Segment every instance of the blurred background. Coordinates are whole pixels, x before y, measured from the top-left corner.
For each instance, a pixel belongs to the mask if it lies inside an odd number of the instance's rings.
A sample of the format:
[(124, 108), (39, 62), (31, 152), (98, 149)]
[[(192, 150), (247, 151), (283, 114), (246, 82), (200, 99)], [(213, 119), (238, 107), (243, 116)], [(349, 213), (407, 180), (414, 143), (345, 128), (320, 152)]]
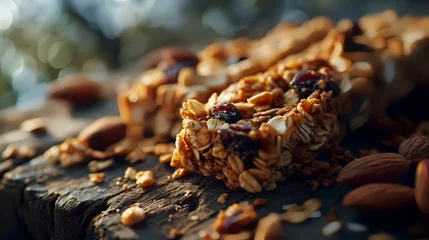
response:
[(318, 15), (326, 15), (335, 20), (345, 18), (358, 19), (361, 15), (392, 9), (400, 14), (429, 15), (429, 1), (424, 0), (266, 0), (0, 0), (0, 109), (12, 106), (22, 106), (42, 101), (48, 82), (78, 72), (82, 72), (92, 75), (98, 82), (108, 78), (110, 72), (132, 65), (150, 50), (167, 45), (183, 46), (196, 51), (213, 41), (222, 41), (241, 36), (253, 38), (260, 37), (280, 21), (301, 22)]

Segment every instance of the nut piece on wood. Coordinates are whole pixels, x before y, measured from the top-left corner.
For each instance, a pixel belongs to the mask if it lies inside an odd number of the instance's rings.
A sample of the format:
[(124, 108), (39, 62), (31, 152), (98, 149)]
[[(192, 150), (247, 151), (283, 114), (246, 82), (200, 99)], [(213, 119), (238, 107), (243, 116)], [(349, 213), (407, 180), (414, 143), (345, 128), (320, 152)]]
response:
[(374, 183), (359, 187), (348, 193), (343, 200), (343, 205), (349, 207), (365, 210), (369, 210), (378, 211), (388, 210), (400, 208), (415, 201), (414, 190), (410, 187), (397, 184), (385, 183)]
[(104, 182), (105, 180), (105, 174), (103, 173), (91, 173), (93, 174), (89, 174), (89, 177), (90, 181), (94, 183), (95, 184), (99, 184)]
[(415, 196), (417, 204), (421, 210), (424, 214), (429, 215), (429, 159), (425, 159), (420, 161), (417, 167), (416, 173), (415, 186)]
[(74, 104), (79, 104), (92, 102), (96, 100), (101, 98), (102, 94), (102, 86), (98, 83), (91, 80), (85, 76), (80, 74), (69, 76), (64, 79), (60, 79), (53, 83), (48, 93), (51, 98), (59, 99), (67, 101)]
[(121, 222), (125, 225), (129, 226), (139, 222), (145, 219), (146, 215), (145, 211), (141, 208), (137, 206), (131, 206), (131, 207), (127, 209), (122, 213), (121, 218)]
[(99, 119), (95, 121), (80, 132), (78, 139), (89, 147), (96, 150), (103, 150), (110, 145), (117, 142), (125, 137), (127, 127), (124, 121), (118, 116), (107, 116)]
[(213, 229), (222, 234), (233, 233), (237, 233), (241, 231), (251, 223), (257, 218), (257, 214), (255, 210), (253, 205), (245, 205), (236, 203), (230, 206), (224, 211), (220, 211), (215, 221), (212, 226)]
[(43, 118), (36, 118), (32, 119), (29, 119), (21, 123), (20, 128), (24, 131), (30, 133), (45, 133), (46, 131), (45, 119)]
[(417, 137), (410, 138), (401, 143), (400, 147), (399, 145), (398, 153), (405, 157), (411, 164), (415, 164), (416, 163), (423, 158), (428, 157), (429, 157), (429, 136), (415, 136)]
[(272, 240), (279, 239), (280, 237), (281, 232), (282, 228), (281, 219), (280, 215), (276, 213), (272, 213), (261, 219), (258, 223), (255, 234), (255, 240)]
[(139, 187), (143, 187), (143, 188), (152, 186), (155, 182), (155, 179), (152, 171), (141, 171), (136, 174), (136, 183)]
[(339, 174), (337, 178), (337, 182), (344, 184), (353, 185), (361, 185), (369, 183), (380, 182), (392, 182), (396, 180), (400, 177), (406, 174), (409, 168), (409, 164), (404, 157), (398, 154), (392, 153), (381, 153), (371, 155), (361, 158), (355, 160), (346, 165)]

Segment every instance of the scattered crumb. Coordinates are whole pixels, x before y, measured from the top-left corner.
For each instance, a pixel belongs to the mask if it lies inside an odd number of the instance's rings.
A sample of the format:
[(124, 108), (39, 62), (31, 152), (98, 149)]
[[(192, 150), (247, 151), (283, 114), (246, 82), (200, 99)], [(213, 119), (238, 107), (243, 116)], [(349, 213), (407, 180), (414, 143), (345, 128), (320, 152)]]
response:
[(368, 240), (394, 240), (395, 238), (391, 235), (390, 234), (381, 232), (382, 233), (377, 233), (372, 235), (368, 237)]
[(24, 145), (19, 147), (17, 152), (16, 155), (17, 157), (24, 158), (31, 158), (35, 156), (36, 154), (36, 150), (34, 148), (27, 145)]
[(171, 176), (168, 176), (166, 177), (168, 180), (172, 178)]
[(140, 187), (148, 187), (152, 186), (155, 182), (155, 179), (152, 171), (141, 171), (136, 174), (136, 184)]
[(255, 236), (254, 240), (272, 240), (279, 239), (280, 237), (281, 232), (282, 228), (281, 219), (280, 215), (276, 213), (270, 213), (270, 214), (260, 220), (256, 228)]
[(117, 186), (121, 185), (121, 182), (120, 181), (116, 181), (115, 183)]
[(26, 178), (24, 182), (25, 184), (29, 184), (31, 181), (31, 179), (30, 178)]
[(186, 197), (191, 195), (192, 191), (190, 190), (186, 190), (185, 193), (184, 197), (185, 196)]
[(183, 177), (191, 173), (189, 170), (182, 168), (177, 169), (174, 173), (173, 173), (171, 177), (174, 179), (178, 179)]
[(17, 156), (18, 150), (18, 146), (15, 144), (11, 144), (7, 146), (2, 153), (1, 156), (4, 160), (13, 158)]
[(220, 211), (215, 221), (212, 226), (212, 229), (222, 234), (231, 233), (237, 233), (241, 231), (251, 223), (257, 218), (257, 214), (255, 210), (253, 205), (247, 205), (236, 203), (227, 208), (225, 211)]
[(123, 184), (122, 186), (122, 190), (127, 190), (129, 186), (128, 184)]
[[(223, 240), (247, 240), (251, 239), (252, 235), (250, 231), (244, 231), (234, 234), (227, 234), (223, 235)], [(269, 239), (268, 237), (267, 240)]]
[(174, 239), (182, 236), (185, 234), (182, 231), (176, 228), (172, 228), (171, 230), (170, 228), (169, 234), (169, 238)]
[(252, 205), (256, 206), (260, 206), (266, 204), (268, 200), (263, 198), (258, 198), (253, 201)]
[(133, 181), (137, 180), (136, 179), (136, 176), (137, 172), (134, 168), (130, 167), (128, 167), (125, 172), (124, 177), (124, 178), (129, 179)]
[(172, 153), (168, 153), (160, 155), (159, 160), (160, 163), (166, 164), (170, 163), (173, 155)]
[(42, 183), (46, 181), (47, 179), (48, 181), (48, 176), (45, 175), (37, 179), (36, 180), (37, 183)]
[(114, 210), (118, 213), (120, 212), (120, 209), (119, 210), (118, 208)]
[(190, 218), (192, 221), (196, 221), (200, 218), (198, 216), (194, 215), (195, 216), (191, 216)]
[(93, 182), (95, 184), (99, 184), (104, 182), (105, 180), (105, 174), (103, 173), (93, 173), (88, 175), (91, 182)]
[(145, 219), (146, 215), (145, 211), (141, 208), (137, 206), (131, 206), (122, 213), (121, 218), (121, 222), (125, 225), (129, 226), (139, 222)]
[(160, 171), (161, 169), (161, 167), (158, 163), (155, 167), (156, 172), (157, 171)]
[(126, 155), (125, 160), (129, 162), (130, 163), (135, 163), (141, 161), (143, 161), (146, 157), (147, 156), (146, 153), (143, 152), (141, 148), (138, 147), (136, 148)]
[(113, 164), (113, 159), (108, 159), (110, 160), (98, 161), (94, 160), (89, 162), (88, 164), (88, 168), (90, 172), (98, 172), (103, 171), (112, 166)]
[(225, 204), (228, 198), (228, 194), (227, 193), (223, 193), (218, 197), (217, 202), (221, 204)]

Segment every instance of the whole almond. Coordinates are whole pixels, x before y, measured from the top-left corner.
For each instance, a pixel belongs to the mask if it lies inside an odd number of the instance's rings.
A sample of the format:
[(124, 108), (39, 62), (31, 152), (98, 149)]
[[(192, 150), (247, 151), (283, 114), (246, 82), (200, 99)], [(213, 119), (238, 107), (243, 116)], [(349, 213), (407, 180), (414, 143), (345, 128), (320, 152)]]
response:
[(385, 183), (374, 183), (359, 187), (348, 193), (343, 200), (343, 205), (349, 207), (366, 210), (389, 210), (399, 208), (403, 206), (411, 203), (415, 201), (414, 190), (410, 187), (397, 184)]
[(369, 183), (380, 182), (391, 182), (396, 180), (400, 177), (406, 174), (409, 168), (409, 164), (404, 157), (398, 154), (392, 153), (379, 153), (360, 158), (353, 161), (346, 165), (339, 174), (337, 178), (337, 182), (344, 184), (353, 185), (361, 185)]
[(151, 52), (147, 55), (144, 57), (143, 62), (142, 64), (144, 69), (148, 69), (156, 67), (158, 63), (162, 61), (166, 61), (171, 62), (171, 64), (177, 63), (182, 61), (199, 62), (199, 58), (193, 53), (182, 48), (170, 46), (171, 47), (166, 47), (155, 50)]
[(95, 121), (80, 132), (78, 139), (85, 143), (89, 147), (93, 149), (100, 150), (104, 149), (110, 145), (120, 140), (125, 137), (126, 131), (126, 125), (124, 121), (118, 116), (107, 116), (99, 119)]
[(416, 163), (421, 159), (427, 157), (429, 157), (429, 136), (417, 136), (408, 139), (401, 143), (399, 147), (398, 153), (405, 157), (411, 164), (415, 164)]
[(60, 79), (53, 83), (48, 93), (51, 98), (53, 98), (65, 100), (71, 103), (78, 104), (92, 102), (100, 98), (102, 94), (102, 86), (98, 83), (93, 81), (81, 74), (69, 76), (64, 79)]
[(423, 213), (428, 214), (429, 214), (429, 159), (425, 159), (420, 161), (417, 167), (416, 173), (415, 186), (415, 196), (417, 204)]

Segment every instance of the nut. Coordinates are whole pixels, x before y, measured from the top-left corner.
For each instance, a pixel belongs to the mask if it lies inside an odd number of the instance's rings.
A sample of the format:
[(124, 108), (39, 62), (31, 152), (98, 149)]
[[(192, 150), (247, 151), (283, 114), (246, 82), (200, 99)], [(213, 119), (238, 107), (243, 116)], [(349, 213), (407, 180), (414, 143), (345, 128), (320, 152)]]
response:
[(23, 122), (22, 122), (20, 126), (23, 131), (31, 133), (42, 133), (46, 131), (45, 120), (46, 119), (40, 118), (33, 118), (35, 119), (30, 119)]
[(391, 182), (396, 180), (400, 177), (406, 174), (409, 168), (409, 165), (405, 158), (398, 154), (392, 153), (382, 153), (378, 154), (371, 155), (361, 158), (355, 160), (346, 165), (339, 174), (337, 178), (337, 182), (344, 184), (353, 185), (361, 185), (369, 183), (378, 182)]
[(309, 218), (313, 213), (317, 211), (321, 208), (321, 204), (320, 200), (313, 198), (314, 199), (310, 199), (303, 203), (303, 205), (299, 206), (293, 206), (287, 209), (286, 213), (282, 214), (282, 219), (289, 222), (297, 224), (303, 222)]
[(139, 222), (145, 219), (146, 215), (145, 211), (140, 207), (136, 206), (131, 206), (131, 207), (127, 209), (122, 213), (121, 218), (121, 222), (125, 225), (129, 226)]
[(429, 136), (415, 136), (417, 137), (410, 138), (402, 142), (400, 146), (399, 145), (398, 153), (405, 157), (411, 164), (415, 164), (416, 163), (421, 159), (427, 157), (429, 157)]
[(136, 174), (136, 183), (139, 187), (143, 187), (143, 188), (152, 186), (155, 182), (155, 179), (152, 171), (141, 171)]
[(257, 218), (257, 214), (254, 209), (253, 205), (246, 205), (235, 203), (227, 208), (225, 211), (220, 211), (215, 221), (212, 226), (213, 229), (222, 234), (231, 233), (237, 233), (243, 230), (243, 229)]
[(379, 211), (399, 208), (404, 206), (415, 201), (414, 192), (412, 188), (405, 186), (397, 184), (385, 183), (373, 183), (371, 184), (365, 185), (355, 189), (347, 194), (343, 200), (343, 205), (349, 207), (360, 209), (369, 210), (379, 210)]
[(425, 159), (420, 161), (417, 167), (416, 173), (415, 186), (415, 196), (417, 204), (423, 213), (429, 215), (429, 159)]
[(52, 98), (65, 100), (71, 103), (78, 104), (92, 102), (100, 98), (102, 94), (102, 86), (98, 83), (91, 80), (85, 76), (78, 74), (76, 75), (69, 76), (64, 79), (60, 79), (54, 82), (51, 87), (49, 91), (49, 96)]
[(126, 125), (124, 121), (118, 116), (107, 116), (99, 119), (94, 122), (81, 131), (78, 137), (78, 139), (84, 143), (89, 147), (93, 149), (100, 150), (104, 149), (110, 145), (117, 142), (125, 137), (126, 131)]
[(282, 228), (281, 219), (280, 215), (276, 213), (271, 213), (259, 221), (257, 226), (254, 239), (257, 240), (272, 240), (279, 239), (280, 237), (281, 232)]
[(217, 202), (221, 204), (225, 204), (227, 200), (228, 196), (228, 194), (226, 193), (222, 193), (217, 200)]
[(105, 180), (105, 174), (103, 173), (91, 173), (93, 174), (89, 174), (89, 177), (90, 181), (94, 183), (95, 184), (99, 184), (104, 182)]
[(128, 167), (125, 172), (124, 177), (125, 178), (135, 181), (136, 179), (137, 172), (134, 168), (130, 167)]
[(88, 168), (90, 172), (97, 172), (102, 171), (108, 168), (113, 165), (113, 160), (111, 159), (103, 161), (98, 161), (94, 160), (89, 162), (88, 164)]

